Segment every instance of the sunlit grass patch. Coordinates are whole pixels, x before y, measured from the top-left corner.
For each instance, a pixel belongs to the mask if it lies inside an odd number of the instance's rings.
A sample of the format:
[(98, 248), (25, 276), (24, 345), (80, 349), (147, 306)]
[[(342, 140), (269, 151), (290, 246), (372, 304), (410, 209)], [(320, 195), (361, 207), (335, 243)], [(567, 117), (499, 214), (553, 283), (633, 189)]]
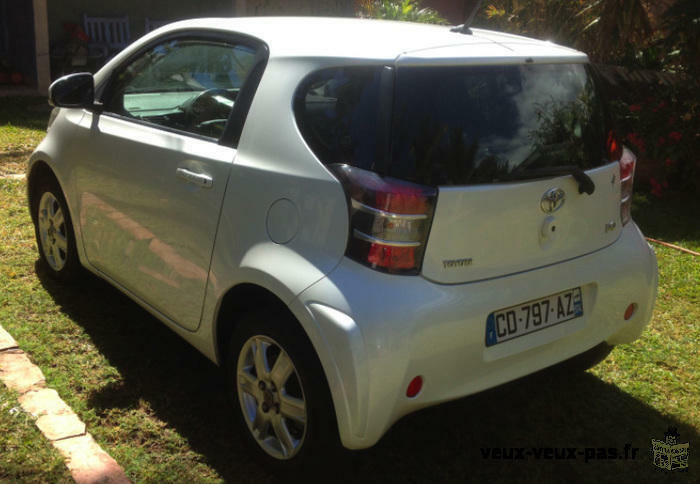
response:
[(61, 456), (41, 434), (35, 425), (35, 417), (23, 410), (17, 400), (17, 395), (0, 383), (0, 482), (73, 482)]

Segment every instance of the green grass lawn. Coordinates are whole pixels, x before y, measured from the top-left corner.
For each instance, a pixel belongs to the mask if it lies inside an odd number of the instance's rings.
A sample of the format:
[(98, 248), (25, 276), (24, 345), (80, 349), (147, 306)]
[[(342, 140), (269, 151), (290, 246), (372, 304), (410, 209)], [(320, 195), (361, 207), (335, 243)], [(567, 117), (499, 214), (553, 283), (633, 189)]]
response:
[[(618, 347), (602, 364), (587, 373), (566, 375), (547, 371), (474, 396), (418, 412), (399, 421), (375, 448), (352, 454), (352, 469), (332, 479), (369, 482), (484, 481), (492, 482), (527, 481), (642, 482), (700, 481), (700, 352), (700, 258), (656, 246), (660, 272), (659, 295), (653, 321), (638, 341)], [(48, 383), (79, 414), (102, 447), (118, 461), (135, 482), (211, 481), (274, 482), (276, 477), (246, 454), (233, 423), (218, 368), (118, 291), (92, 276), (75, 287), (61, 287), (36, 268), (37, 254), (22, 181), (0, 179), (0, 321), (45, 374)], [(29, 417), (10, 416), (4, 406), (16, 406), (14, 395), (0, 392), (0, 480), (18, 481), (28, 478), (51, 481), (66, 477), (55, 465), (56, 455), (32, 428)], [(634, 217), (648, 235), (700, 251), (700, 223), (697, 207), (675, 201), (660, 202), (637, 198)], [(636, 459), (499, 461), (483, 459), (481, 447), (534, 447), (623, 448), (626, 443), (640, 449)], [(654, 467), (649, 456), (651, 439), (663, 439), (667, 426), (677, 426), (681, 442), (690, 441), (690, 468), (688, 473), (671, 473)], [(21, 129), (31, 133), (34, 129), (28, 121)]]
[(0, 176), (15, 173), (23, 173), (26, 160), (32, 151), (45, 135), (47, 122), (50, 109), (45, 98), (27, 97), (1, 97), (0, 102)]
[(41, 140), (45, 134), (50, 109), (45, 98), (29, 97), (1, 97), (0, 102), (0, 157), (7, 153), (30, 153)]
[(15, 394), (0, 383), (0, 482), (73, 482), (60, 454), (43, 437), (34, 424), (34, 417), (23, 411), (18, 402)]

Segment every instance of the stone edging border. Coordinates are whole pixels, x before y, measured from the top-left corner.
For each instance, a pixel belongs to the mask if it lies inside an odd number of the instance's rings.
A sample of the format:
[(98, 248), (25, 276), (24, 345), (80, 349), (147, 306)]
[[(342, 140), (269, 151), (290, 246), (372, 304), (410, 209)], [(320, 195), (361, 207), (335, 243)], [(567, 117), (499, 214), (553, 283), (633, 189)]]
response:
[(59, 396), (55, 390), (46, 388), (44, 375), (41, 371), (18, 346), (13, 337), (0, 325), (0, 380), (10, 389), (19, 393), (19, 403), (24, 410), (36, 417), (35, 423), (41, 432), (64, 457), (68, 468), (74, 480), (79, 484), (106, 483), (125, 484), (130, 482), (123, 470), (116, 461), (100, 447), (86, 430), (86, 426), (65, 402)]

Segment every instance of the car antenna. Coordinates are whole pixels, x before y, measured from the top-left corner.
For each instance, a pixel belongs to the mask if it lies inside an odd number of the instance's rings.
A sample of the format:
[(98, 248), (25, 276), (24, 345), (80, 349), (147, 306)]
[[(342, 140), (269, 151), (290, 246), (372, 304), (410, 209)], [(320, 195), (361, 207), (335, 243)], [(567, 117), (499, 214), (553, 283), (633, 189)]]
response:
[(463, 24), (455, 26), (450, 29), (452, 32), (456, 32), (468, 35), (472, 35), (473, 33), (470, 28), (471, 24), (473, 20), (480, 8), (483, 0), (476, 0), (472, 8), (469, 12)]

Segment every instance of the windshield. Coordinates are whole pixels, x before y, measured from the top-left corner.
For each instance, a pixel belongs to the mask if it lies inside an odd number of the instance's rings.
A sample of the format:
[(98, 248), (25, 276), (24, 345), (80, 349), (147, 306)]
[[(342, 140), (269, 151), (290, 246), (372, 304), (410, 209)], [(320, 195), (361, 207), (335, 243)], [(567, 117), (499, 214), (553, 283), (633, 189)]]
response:
[(528, 64), (497, 66), (421, 67), (398, 68), (395, 87), (392, 153), (385, 173), (394, 177), (431, 185), (480, 184), (525, 178), (528, 170), (565, 166), (574, 166), (585, 170), (604, 164), (605, 124), (601, 104), (597, 98), (592, 80), (584, 64)]

